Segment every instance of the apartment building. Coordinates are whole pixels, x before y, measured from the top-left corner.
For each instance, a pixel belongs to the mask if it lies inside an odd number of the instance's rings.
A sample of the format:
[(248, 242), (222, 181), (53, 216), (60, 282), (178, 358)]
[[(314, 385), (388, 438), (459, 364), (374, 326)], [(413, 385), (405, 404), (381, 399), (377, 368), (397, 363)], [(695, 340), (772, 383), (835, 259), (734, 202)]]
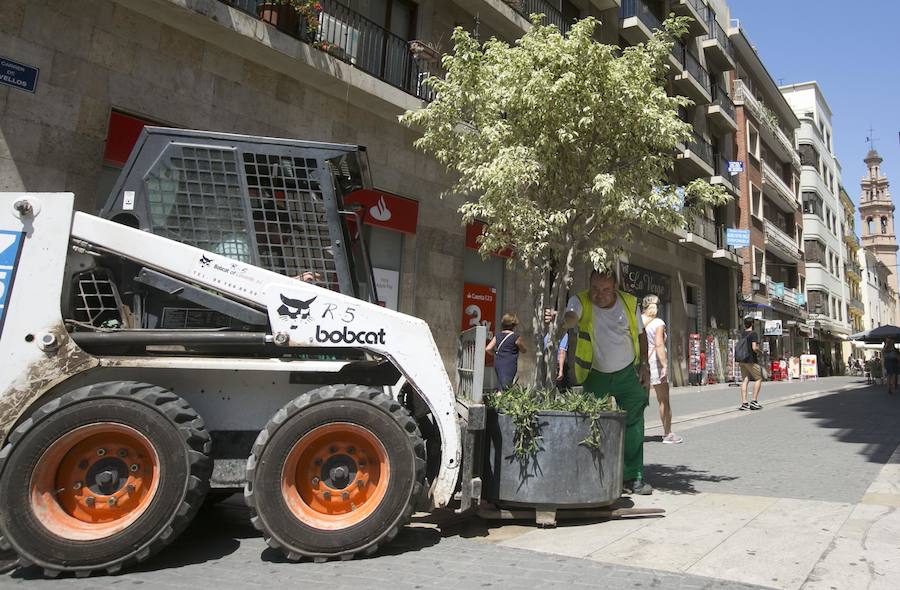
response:
[[(704, 212), (680, 231), (643, 234), (619, 266), (624, 287), (638, 295), (654, 292), (662, 297), (662, 315), (669, 321), (673, 380), (678, 385), (687, 382), (690, 342), (701, 340), (714, 376), (725, 379), (727, 339), (739, 320), (737, 301), (749, 294), (754, 263), (768, 305), (768, 275), (785, 286), (773, 296), (790, 318), (798, 314), (803, 269), (789, 212), (794, 169), (787, 136), (794, 122), (742, 30), (729, 27), (731, 17), (726, 0), (321, 0), (322, 13), (314, 29), (292, 22), (273, 4), (255, 0), (143, 0), (94, 0), (77, 3), (55, 0), (38, 3), (13, 0), (5, 5), (0, 55), (41, 70), (34, 94), (0, 86), (0, 190), (73, 190), (80, 210), (96, 211), (105, 199), (142, 125), (149, 124), (367, 145), (375, 191), (365, 196), (394, 212), (389, 220), (366, 218), (364, 231), (385, 304), (428, 321), (449, 370), (455, 361), (458, 330), (486, 320), (492, 327), (506, 310), (530, 315), (526, 278), (500, 254), (484, 261), (475, 250), (480, 226), (461, 226), (458, 198), (440, 196), (453, 182), (435, 161), (412, 147), (416, 134), (397, 123), (399, 113), (425, 106), (431, 97), (422, 80), (440, 70), (440, 54), (448, 50), (451, 30), (460, 25), (484, 39), (494, 36), (512, 43), (530, 27), (527, 15), (538, 11), (565, 31), (576, 18), (592, 15), (602, 21), (597, 40), (624, 46), (646, 41), (669, 13), (693, 17), (688, 35), (671, 50), (669, 91), (687, 96), (695, 103), (680, 114), (695, 127), (693, 139), (678, 148), (672, 182), (685, 183), (699, 177), (724, 186), (736, 201)], [(755, 259), (725, 245), (725, 229), (754, 226)], [(756, 218), (749, 214), (749, 176), (775, 208), (757, 200)], [(787, 124), (771, 123), (759, 109), (758, 92)], [(726, 166), (733, 160), (747, 161), (747, 173), (731, 177)], [(764, 264), (766, 254), (793, 263), (793, 270)], [(757, 146), (747, 151), (748, 128)], [(586, 284), (586, 269), (575, 286)], [(742, 92), (739, 107), (731, 98)]]
[(733, 83), (738, 129), (735, 138), (735, 159), (744, 163), (744, 172), (738, 176), (740, 188), (738, 226), (750, 231), (750, 247), (745, 250), (740, 289), (741, 313), (769, 322), (770, 330), (762, 345), (772, 359), (798, 355), (806, 352), (805, 340), (809, 333), (804, 305), (805, 271), (801, 246), (803, 233), (799, 188), (799, 158), (795, 149), (794, 137), (799, 121), (757, 53), (745, 31), (737, 24), (728, 31), (735, 51), (736, 69)]
[(846, 250), (844, 238), (846, 213), (840, 199), (840, 166), (833, 150), (832, 112), (817, 82), (808, 82), (781, 87), (784, 95), (802, 122), (797, 138), (801, 161), (801, 189), (803, 204), (804, 249), (806, 256), (806, 295), (814, 333), (810, 341), (810, 352), (821, 356), (834, 373), (843, 365), (843, 343), (851, 333), (850, 320), (847, 314), (846, 275)]
[(889, 268), (879, 259), (875, 253), (864, 248), (859, 251), (858, 255), (863, 275), (862, 286), (862, 292), (865, 311), (865, 331), (884, 325), (895, 325), (894, 319), (897, 308), (896, 291), (890, 286), (892, 273)]
[[(859, 260), (860, 241), (857, 235), (855, 226), (856, 208), (842, 183), (839, 187), (839, 197), (844, 217), (842, 226), (844, 247), (844, 296), (846, 304), (846, 314), (852, 335), (865, 330), (865, 305), (863, 301), (863, 272)], [(861, 344), (848, 340), (843, 343), (843, 359), (850, 357)]]

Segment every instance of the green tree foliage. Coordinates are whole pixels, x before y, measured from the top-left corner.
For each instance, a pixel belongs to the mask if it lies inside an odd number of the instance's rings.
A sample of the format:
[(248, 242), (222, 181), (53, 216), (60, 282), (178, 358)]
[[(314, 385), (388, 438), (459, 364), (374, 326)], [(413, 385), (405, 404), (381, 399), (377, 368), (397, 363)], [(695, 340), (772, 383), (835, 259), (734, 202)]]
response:
[(453, 190), (469, 198), (460, 210), (466, 223), (478, 218), (488, 223), (480, 245), (483, 256), (507, 246), (515, 251), (517, 260), (531, 275), (533, 322), (538, 359), (536, 381), (546, 383), (543, 308), (565, 306), (559, 294), (572, 286), (575, 265), (587, 260), (596, 268), (610, 267), (635, 233), (654, 228), (681, 228), (701, 209), (726, 203), (727, 193), (701, 179), (679, 188), (671, 182), (677, 145), (690, 143), (692, 126), (678, 118), (678, 108), (690, 105), (689, 98), (667, 95), (668, 57), (674, 38), (687, 32), (687, 20), (671, 17), (649, 42), (624, 49), (595, 41), (596, 20), (590, 17), (577, 22), (565, 37), (555, 26), (542, 26), (536, 14), (531, 29), (512, 46), (493, 38), (482, 44), (459, 27), (452, 36), (454, 51), (442, 58), (446, 77), (429, 79), (436, 97), (425, 109), (407, 112), (400, 120), (423, 133), (415, 144), (444, 164), (459, 178)]

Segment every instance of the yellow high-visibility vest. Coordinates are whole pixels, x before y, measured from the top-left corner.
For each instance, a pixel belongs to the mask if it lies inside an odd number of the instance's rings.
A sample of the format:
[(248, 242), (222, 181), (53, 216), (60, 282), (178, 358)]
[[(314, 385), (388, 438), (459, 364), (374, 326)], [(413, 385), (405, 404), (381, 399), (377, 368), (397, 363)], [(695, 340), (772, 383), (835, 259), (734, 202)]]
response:
[[(577, 343), (575, 349), (575, 375), (577, 383), (584, 383), (592, 367), (593, 349), (592, 341), (593, 335), (593, 305), (590, 299), (588, 291), (583, 291), (577, 294), (582, 307), (582, 313), (578, 325)], [(640, 354), (639, 335), (636, 315), (638, 302), (636, 297), (622, 291), (617, 291), (618, 296), (622, 301), (627, 318), (634, 349), (634, 364), (638, 366), (641, 362)]]

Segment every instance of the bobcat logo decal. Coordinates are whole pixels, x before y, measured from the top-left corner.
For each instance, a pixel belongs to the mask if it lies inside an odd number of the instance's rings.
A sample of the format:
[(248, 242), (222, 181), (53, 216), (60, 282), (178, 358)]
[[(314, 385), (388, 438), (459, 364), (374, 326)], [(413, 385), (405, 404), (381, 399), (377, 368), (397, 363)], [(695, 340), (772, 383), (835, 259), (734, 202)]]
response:
[(208, 267), (212, 261), (212, 259), (202, 254), (199, 263), (204, 267)]
[[(283, 319), (299, 320), (307, 322), (311, 321), (310, 309), (310, 305), (317, 297), (305, 300), (292, 299), (280, 294), (282, 304), (277, 311), (278, 315)], [(298, 328), (297, 324), (292, 324), (289, 328), (294, 329)]]

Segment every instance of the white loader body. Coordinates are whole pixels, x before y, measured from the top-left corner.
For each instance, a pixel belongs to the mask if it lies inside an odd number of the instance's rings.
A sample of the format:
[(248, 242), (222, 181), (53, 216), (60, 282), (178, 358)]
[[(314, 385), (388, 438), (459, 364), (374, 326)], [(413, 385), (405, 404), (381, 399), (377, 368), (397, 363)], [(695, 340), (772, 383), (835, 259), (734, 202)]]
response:
[(210, 430), (259, 430), (279, 408), (305, 390), (290, 378), (299, 373), (320, 374), (337, 373), (349, 363), (345, 360), (284, 360), (280, 358), (219, 358), (180, 356), (111, 356), (87, 353), (78, 346), (67, 331), (61, 311), (67, 264), (77, 266), (80, 255), (87, 259), (92, 251), (112, 254), (267, 313), (271, 329), (263, 336), (282, 348), (353, 348), (390, 361), (403, 377), (389, 390), (395, 394), (407, 383), (427, 405), (441, 435), (441, 460), (429, 494), (433, 507), (446, 506), (456, 486), (462, 456), (454, 392), (428, 325), (422, 320), (169, 239), (83, 213), (73, 213), (73, 194), (0, 193), (0, 315), (0, 442), (5, 441), (13, 427), (39, 405), (80, 385), (112, 380), (134, 380), (164, 386), (184, 397), (200, 413)]

